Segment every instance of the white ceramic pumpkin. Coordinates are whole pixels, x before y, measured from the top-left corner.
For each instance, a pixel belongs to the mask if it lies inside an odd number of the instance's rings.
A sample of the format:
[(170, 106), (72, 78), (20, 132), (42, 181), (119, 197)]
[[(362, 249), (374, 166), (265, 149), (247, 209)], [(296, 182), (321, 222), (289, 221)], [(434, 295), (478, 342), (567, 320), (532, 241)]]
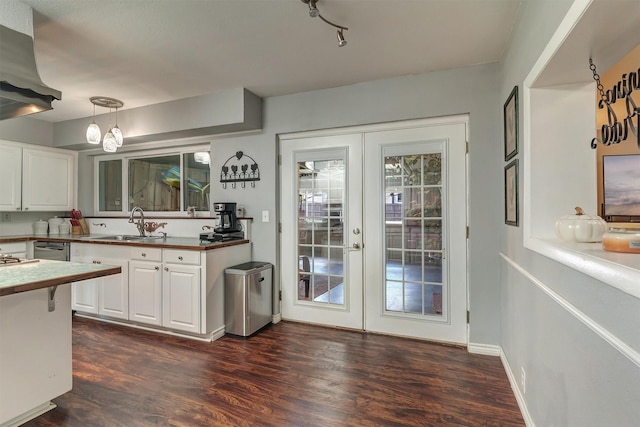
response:
[(601, 242), (603, 235), (607, 228), (607, 223), (601, 217), (586, 215), (581, 207), (575, 207), (576, 214), (564, 216), (557, 221), (555, 225), (557, 235), (561, 240), (585, 243), (588, 242)]

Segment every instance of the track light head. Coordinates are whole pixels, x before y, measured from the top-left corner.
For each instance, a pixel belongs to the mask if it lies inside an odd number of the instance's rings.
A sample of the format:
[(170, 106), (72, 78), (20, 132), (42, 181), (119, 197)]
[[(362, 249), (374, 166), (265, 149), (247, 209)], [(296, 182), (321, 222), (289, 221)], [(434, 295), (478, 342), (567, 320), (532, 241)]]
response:
[(319, 16), (320, 13), (316, 5), (317, 0), (309, 0), (309, 13), (310, 17), (314, 18)]
[(344, 37), (343, 33), (343, 29), (338, 29), (337, 32), (337, 36), (339, 48), (340, 47), (346, 46), (347, 42)]

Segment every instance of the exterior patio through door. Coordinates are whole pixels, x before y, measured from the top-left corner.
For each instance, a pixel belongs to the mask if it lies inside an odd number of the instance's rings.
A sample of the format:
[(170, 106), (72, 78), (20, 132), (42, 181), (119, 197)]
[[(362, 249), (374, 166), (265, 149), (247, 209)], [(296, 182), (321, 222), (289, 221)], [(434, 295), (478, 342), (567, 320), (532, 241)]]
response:
[(466, 344), (466, 256), (466, 152), (467, 116), (450, 117), (280, 136), (281, 170), (281, 261), (282, 317), (286, 319), (442, 341)]

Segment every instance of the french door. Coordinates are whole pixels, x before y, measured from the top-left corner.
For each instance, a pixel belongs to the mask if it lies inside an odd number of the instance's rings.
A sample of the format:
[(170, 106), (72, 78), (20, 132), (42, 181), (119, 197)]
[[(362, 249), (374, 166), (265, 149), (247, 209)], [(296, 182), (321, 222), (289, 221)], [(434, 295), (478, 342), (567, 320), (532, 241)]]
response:
[(362, 295), (363, 291), (362, 266), (362, 205), (362, 134), (339, 134), (338, 135), (285, 139), (281, 139), (282, 168), (281, 173), (281, 221), (282, 225), (281, 242), (282, 277), (287, 285), (282, 287), (282, 301), (283, 318), (344, 327), (361, 329), (363, 314)]
[(466, 343), (466, 301), (467, 289), (466, 266), (466, 144), (467, 116), (444, 118), (281, 136), (281, 258), (282, 318), (456, 343)]

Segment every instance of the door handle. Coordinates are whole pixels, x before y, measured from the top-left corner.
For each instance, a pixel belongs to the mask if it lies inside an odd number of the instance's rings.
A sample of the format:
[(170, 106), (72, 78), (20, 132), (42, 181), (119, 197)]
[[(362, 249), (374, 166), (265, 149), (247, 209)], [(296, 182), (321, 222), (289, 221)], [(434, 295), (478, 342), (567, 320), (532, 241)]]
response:
[(351, 248), (348, 249), (351, 251), (357, 251), (361, 249), (361, 244), (357, 242), (356, 242), (352, 244)]

